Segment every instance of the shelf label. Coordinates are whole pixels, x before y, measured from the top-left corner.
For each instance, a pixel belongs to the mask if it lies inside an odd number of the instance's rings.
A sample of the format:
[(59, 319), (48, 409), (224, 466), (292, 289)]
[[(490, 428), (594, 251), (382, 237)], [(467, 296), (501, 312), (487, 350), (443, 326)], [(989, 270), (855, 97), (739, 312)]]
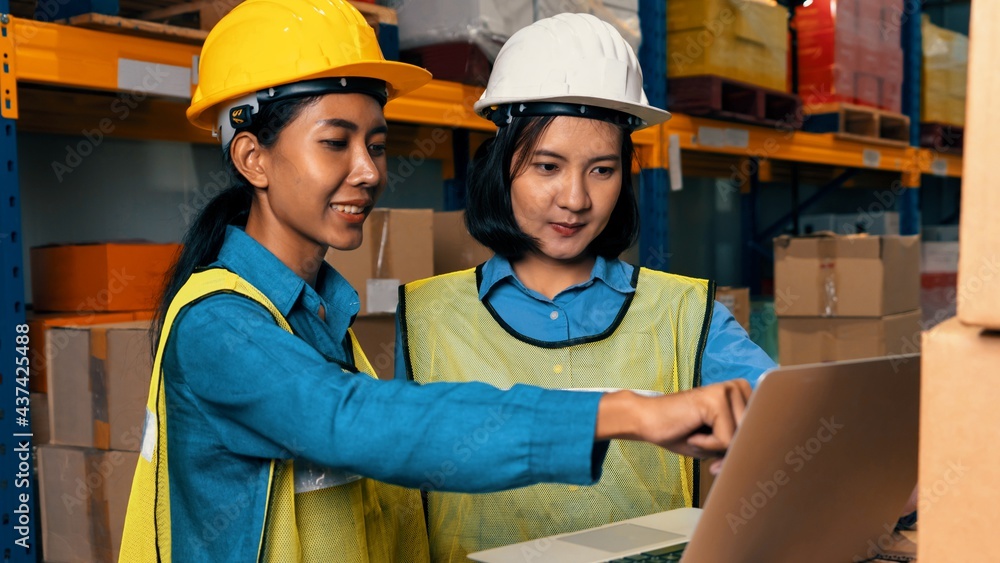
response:
[(946, 160), (938, 158), (935, 158), (931, 164), (931, 171), (933, 175), (945, 177), (948, 173), (948, 164)]
[(725, 130), (726, 137), (726, 141), (730, 147), (743, 148), (748, 148), (750, 141), (750, 135), (748, 130), (744, 129), (729, 128)]
[(879, 167), (881, 163), (881, 152), (877, 150), (871, 149), (864, 149), (863, 154), (863, 162), (864, 166), (871, 167)]
[(699, 144), (705, 147), (718, 148), (722, 148), (726, 147), (726, 137), (725, 130), (720, 128), (701, 126), (698, 130), (698, 144)]
[(705, 147), (714, 148), (739, 148), (744, 149), (749, 147), (750, 136), (748, 129), (730, 128), (725, 129), (706, 126), (701, 126), (698, 130), (698, 136), (697, 143)]
[(118, 58), (118, 88), (123, 91), (166, 96), (184, 99), (191, 99), (192, 72), (191, 68), (146, 61)]
[(679, 134), (670, 134), (668, 146), (668, 163), (670, 178), (671, 191), (681, 191), (683, 187), (683, 177), (681, 157), (681, 150)]

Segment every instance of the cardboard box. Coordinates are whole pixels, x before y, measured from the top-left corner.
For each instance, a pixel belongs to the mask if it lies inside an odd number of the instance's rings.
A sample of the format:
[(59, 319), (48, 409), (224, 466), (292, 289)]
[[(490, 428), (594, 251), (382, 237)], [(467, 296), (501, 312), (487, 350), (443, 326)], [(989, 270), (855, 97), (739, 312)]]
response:
[(325, 259), (345, 277), (358, 292), (361, 306), (359, 314), (380, 313), (394, 313), (398, 298), (398, 285), (433, 276), (434, 266), (433, 211), (429, 209), (390, 209), (378, 208), (373, 211), (364, 224), (362, 245), (354, 251), (343, 252), (330, 249)]
[(822, 234), (810, 237), (779, 237), (774, 240), (775, 262), (775, 291), (784, 304), (781, 316), (794, 317), (880, 317), (919, 309), (920, 237), (851, 235), (845, 236), (826, 236)]
[(48, 337), (48, 330), (54, 327), (87, 326), (97, 324), (150, 320), (154, 317), (155, 311), (139, 311), (135, 312), (105, 313), (32, 313), (27, 320), (30, 338), (29, 347), (31, 372), (29, 382), (30, 391), (40, 393), (47, 393), (47, 366), (60, 351), (64, 343), (61, 341), (51, 342)]
[(52, 446), (40, 446), (37, 450), (38, 478), (42, 535), (41, 540), (45, 561), (52, 563), (113, 563), (118, 561), (127, 505), (139, 453)]
[(724, 305), (734, 316), (739, 324), (750, 334), (750, 292), (749, 288), (738, 288), (723, 286), (716, 289), (715, 300)]
[(31, 264), (33, 307), (38, 311), (84, 312), (141, 311), (155, 309), (166, 282), (167, 273), (175, 262), (181, 247), (177, 244), (131, 243), (101, 243), (35, 247), (30, 250)]
[(389, 380), (394, 378), (395, 345), (396, 327), (396, 316), (391, 314), (375, 314), (356, 318), (351, 328), (369, 361), (380, 379)]
[(997, 133), (1000, 129), (1000, 108), (995, 101), (998, 95), (996, 65), (1000, 53), (995, 39), (1000, 12), (996, 3), (981, 2), (973, 8), (972, 36), (978, 39), (972, 45), (971, 67), (969, 71), (968, 115), (976, 117), (968, 123), (965, 133), (964, 165), (961, 198), (961, 255), (959, 263), (958, 317), (966, 324), (1000, 330), (1000, 228), (997, 219), (1000, 214), (1000, 192), (997, 188), (995, 142)]
[(52, 444), (139, 452), (152, 366), (147, 322), (132, 322), (85, 327), (52, 328), (50, 338), (65, 344), (49, 366), (48, 375), (49, 422)]
[(989, 388), (1000, 364), (1000, 335), (964, 325), (957, 319), (950, 319), (923, 335), (919, 461), (919, 524), (918, 561), (1000, 561), (1000, 543), (989, 540), (995, 532), (995, 524), (1000, 515), (1000, 466), (995, 449), (985, 445), (994, 443), (1000, 415), (995, 396)]
[(778, 319), (780, 365), (792, 365), (909, 354), (919, 351), (921, 329), (921, 310), (916, 310), (880, 318), (798, 318), (784, 317)]
[(438, 275), (473, 268), (489, 260), (493, 255), (492, 251), (475, 240), (469, 233), (465, 224), (464, 211), (434, 212), (433, 236), (434, 240), (434, 275)]

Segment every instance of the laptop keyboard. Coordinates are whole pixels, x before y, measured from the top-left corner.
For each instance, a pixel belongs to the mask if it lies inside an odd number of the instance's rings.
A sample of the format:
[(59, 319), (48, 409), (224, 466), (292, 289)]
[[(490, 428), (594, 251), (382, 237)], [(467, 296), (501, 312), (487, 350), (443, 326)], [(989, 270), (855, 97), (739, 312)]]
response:
[(609, 563), (656, 563), (679, 562), (683, 553), (683, 546), (679, 549), (671, 548), (675, 551), (660, 550), (636, 555), (628, 556), (618, 559), (613, 560)]

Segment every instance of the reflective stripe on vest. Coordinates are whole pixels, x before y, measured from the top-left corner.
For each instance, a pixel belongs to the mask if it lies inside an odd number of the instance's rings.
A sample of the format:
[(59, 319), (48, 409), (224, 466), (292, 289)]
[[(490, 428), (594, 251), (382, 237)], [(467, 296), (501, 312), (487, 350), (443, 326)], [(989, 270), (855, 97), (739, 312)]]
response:
[[(270, 467), (267, 505), (260, 508), (266, 513), (261, 531), (257, 560), (271, 562), (301, 561), (305, 562), (338, 561), (365, 563), (389, 563), (397, 561), (428, 562), (428, 552), (421, 500), (418, 492), (308, 464), (299, 472), (294, 461), (260, 460)], [(230, 271), (213, 269), (193, 274), (172, 301), (165, 318), (152, 371), (142, 448), (130, 495), (119, 561), (123, 563), (171, 562), (170, 501), (167, 456), (167, 412), (163, 385), (162, 358), (173, 322), (184, 307), (213, 294), (228, 293), (242, 295), (265, 307), (284, 331), (292, 332), (290, 325), (265, 295)], [(369, 375), (375, 374), (353, 334), (349, 331), (357, 370)]]
[[(714, 291), (713, 283), (639, 268), (633, 280), (636, 290), (622, 311), (593, 310), (592, 315), (617, 315), (606, 334), (555, 344), (538, 342), (517, 334), (479, 300), (477, 284), (481, 270), (466, 270), (408, 284), (400, 291), (405, 360), (411, 377), (419, 383), (479, 380), (504, 389), (521, 382), (551, 388), (624, 388), (669, 393), (700, 385), (700, 365), (710, 322)], [(694, 474), (692, 460), (645, 443), (613, 440), (598, 484), (588, 487), (547, 484), (496, 493), (476, 495), (430, 492), (428, 501), (432, 561), (463, 561), (470, 552), (600, 525), (670, 509), (692, 505)]]

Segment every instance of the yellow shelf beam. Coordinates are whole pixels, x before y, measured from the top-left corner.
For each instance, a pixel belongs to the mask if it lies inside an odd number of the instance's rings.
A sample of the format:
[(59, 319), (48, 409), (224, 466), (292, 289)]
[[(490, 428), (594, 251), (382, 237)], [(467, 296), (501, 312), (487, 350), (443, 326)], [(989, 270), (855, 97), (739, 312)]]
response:
[[(17, 118), (16, 82), (100, 91), (163, 95), (178, 101), (190, 96), (196, 82), (198, 46), (173, 41), (86, 29), (12, 17), (2, 26), (6, 34), (0, 40), (11, 72), (4, 74), (4, 90), (11, 90), (3, 105), (3, 116)], [(821, 165), (898, 172), (912, 185), (921, 173), (960, 177), (963, 163), (960, 156), (935, 154), (928, 150), (909, 147), (895, 147), (836, 139), (832, 134), (818, 134), (723, 122), (675, 113), (673, 119), (662, 126), (649, 128), (635, 133), (633, 138), (644, 166), (650, 168), (668, 168), (668, 148), (671, 135), (678, 135), (680, 149), (735, 157), (767, 159)], [(482, 94), (482, 88), (435, 80), (412, 94), (389, 103), (385, 108), (388, 121), (431, 127), (462, 128), (489, 133), (495, 129), (490, 122), (475, 115), (471, 106)], [(171, 138), (184, 139), (193, 136), (187, 131), (177, 131)], [(38, 104), (25, 104), (35, 112)]]

